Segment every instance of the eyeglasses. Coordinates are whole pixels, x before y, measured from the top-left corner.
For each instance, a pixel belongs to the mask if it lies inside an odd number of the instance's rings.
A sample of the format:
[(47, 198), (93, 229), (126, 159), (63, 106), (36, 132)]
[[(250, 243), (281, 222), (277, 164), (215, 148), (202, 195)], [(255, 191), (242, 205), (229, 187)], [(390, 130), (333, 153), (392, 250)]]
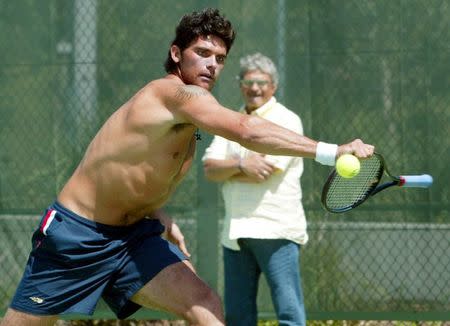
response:
[(247, 79), (242, 79), (244, 80), (240, 80), (240, 82), (241, 86), (246, 87), (252, 87), (255, 82), (258, 87), (263, 87), (269, 84), (271, 82), (266, 80)]

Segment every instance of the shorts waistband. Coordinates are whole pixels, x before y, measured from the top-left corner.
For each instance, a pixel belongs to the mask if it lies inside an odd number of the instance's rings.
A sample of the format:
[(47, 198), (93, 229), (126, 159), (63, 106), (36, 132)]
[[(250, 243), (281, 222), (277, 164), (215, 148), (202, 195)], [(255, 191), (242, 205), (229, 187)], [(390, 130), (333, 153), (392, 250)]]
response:
[(118, 226), (105, 224), (93, 221), (76, 213), (65, 207), (56, 200), (49, 208), (54, 209), (59, 212), (63, 213), (66, 216), (74, 220), (87, 226), (95, 229), (100, 230), (111, 232), (116, 232), (120, 231), (121, 232), (127, 229), (132, 228), (139, 224), (143, 221), (145, 221), (145, 218), (131, 225), (123, 226)]

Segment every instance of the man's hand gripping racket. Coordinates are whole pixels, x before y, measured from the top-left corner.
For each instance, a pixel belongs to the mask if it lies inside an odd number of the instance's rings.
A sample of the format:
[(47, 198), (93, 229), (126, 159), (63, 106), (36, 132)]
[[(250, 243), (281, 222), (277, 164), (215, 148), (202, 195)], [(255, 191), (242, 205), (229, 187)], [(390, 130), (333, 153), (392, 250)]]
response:
[[(352, 178), (343, 178), (333, 169), (326, 182), (323, 188), (321, 200), (325, 208), (329, 211), (335, 213), (340, 213), (348, 211), (362, 204), (365, 200), (383, 190), (392, 186), (409, 187), (427, 188), (431, 186), (433, 179), (430, 175), (426, 174), (420, 175), (413, 175), (393, 176), (389, 171), (382, 156), (375, 152), (374, 155), (367, 159), (361, 161), (361, 166), (359, 174)], [(384, 173), (390, 180), (380, 185), (380, 183)]]

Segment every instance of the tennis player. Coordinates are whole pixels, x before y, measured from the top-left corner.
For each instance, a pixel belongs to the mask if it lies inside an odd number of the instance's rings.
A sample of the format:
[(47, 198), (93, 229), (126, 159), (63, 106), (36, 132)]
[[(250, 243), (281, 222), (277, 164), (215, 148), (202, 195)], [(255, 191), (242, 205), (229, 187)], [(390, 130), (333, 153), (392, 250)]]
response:
[[(342, 153), (353, 153), (359, 157), (369, 157), (373, 152), (373, 147), (358, 140), (340, 146), (317, 142), (254, 116), (244, 115), (225, 108), (219, 104), (210, 92), (224, 65), (235, 36), (232, 24), (213, 8), (184, 15), (177, 27), (165, 66), (167, 75), (146, 85), (111, 115), (90, 143), (82, 160), (57, 197), (56, 201), (47, 208), (32, 239), (32, 248), (23, 277), (1, 325), (52, 325), (62, 313), (92, 314), (99, 299), (103, 298), (120, 319), (128, 317), (142, 306), (164, 310), (175, 314), (195, 325), (224, 325), (224, 320), (220, 297), (197, 276), (191, 263), (180, 230), (161, 209), (187, 172), (193, 160), (197, 128), (232, 140), (257, 152), (314, 158), (322, 163), (333, 163), (336, 156)], [(164, 230), (170, 242), (160, 237)]]

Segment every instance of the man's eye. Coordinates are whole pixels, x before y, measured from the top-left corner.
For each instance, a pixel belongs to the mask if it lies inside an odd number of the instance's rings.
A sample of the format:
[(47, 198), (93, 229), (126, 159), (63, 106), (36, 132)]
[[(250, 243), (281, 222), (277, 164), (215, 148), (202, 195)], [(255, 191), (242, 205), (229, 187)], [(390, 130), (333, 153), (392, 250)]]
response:
[(223, 64), (225, 61), (225, 57), (221, 56), (220, 56), (216, 58), (217, 62), (221, 64)]

